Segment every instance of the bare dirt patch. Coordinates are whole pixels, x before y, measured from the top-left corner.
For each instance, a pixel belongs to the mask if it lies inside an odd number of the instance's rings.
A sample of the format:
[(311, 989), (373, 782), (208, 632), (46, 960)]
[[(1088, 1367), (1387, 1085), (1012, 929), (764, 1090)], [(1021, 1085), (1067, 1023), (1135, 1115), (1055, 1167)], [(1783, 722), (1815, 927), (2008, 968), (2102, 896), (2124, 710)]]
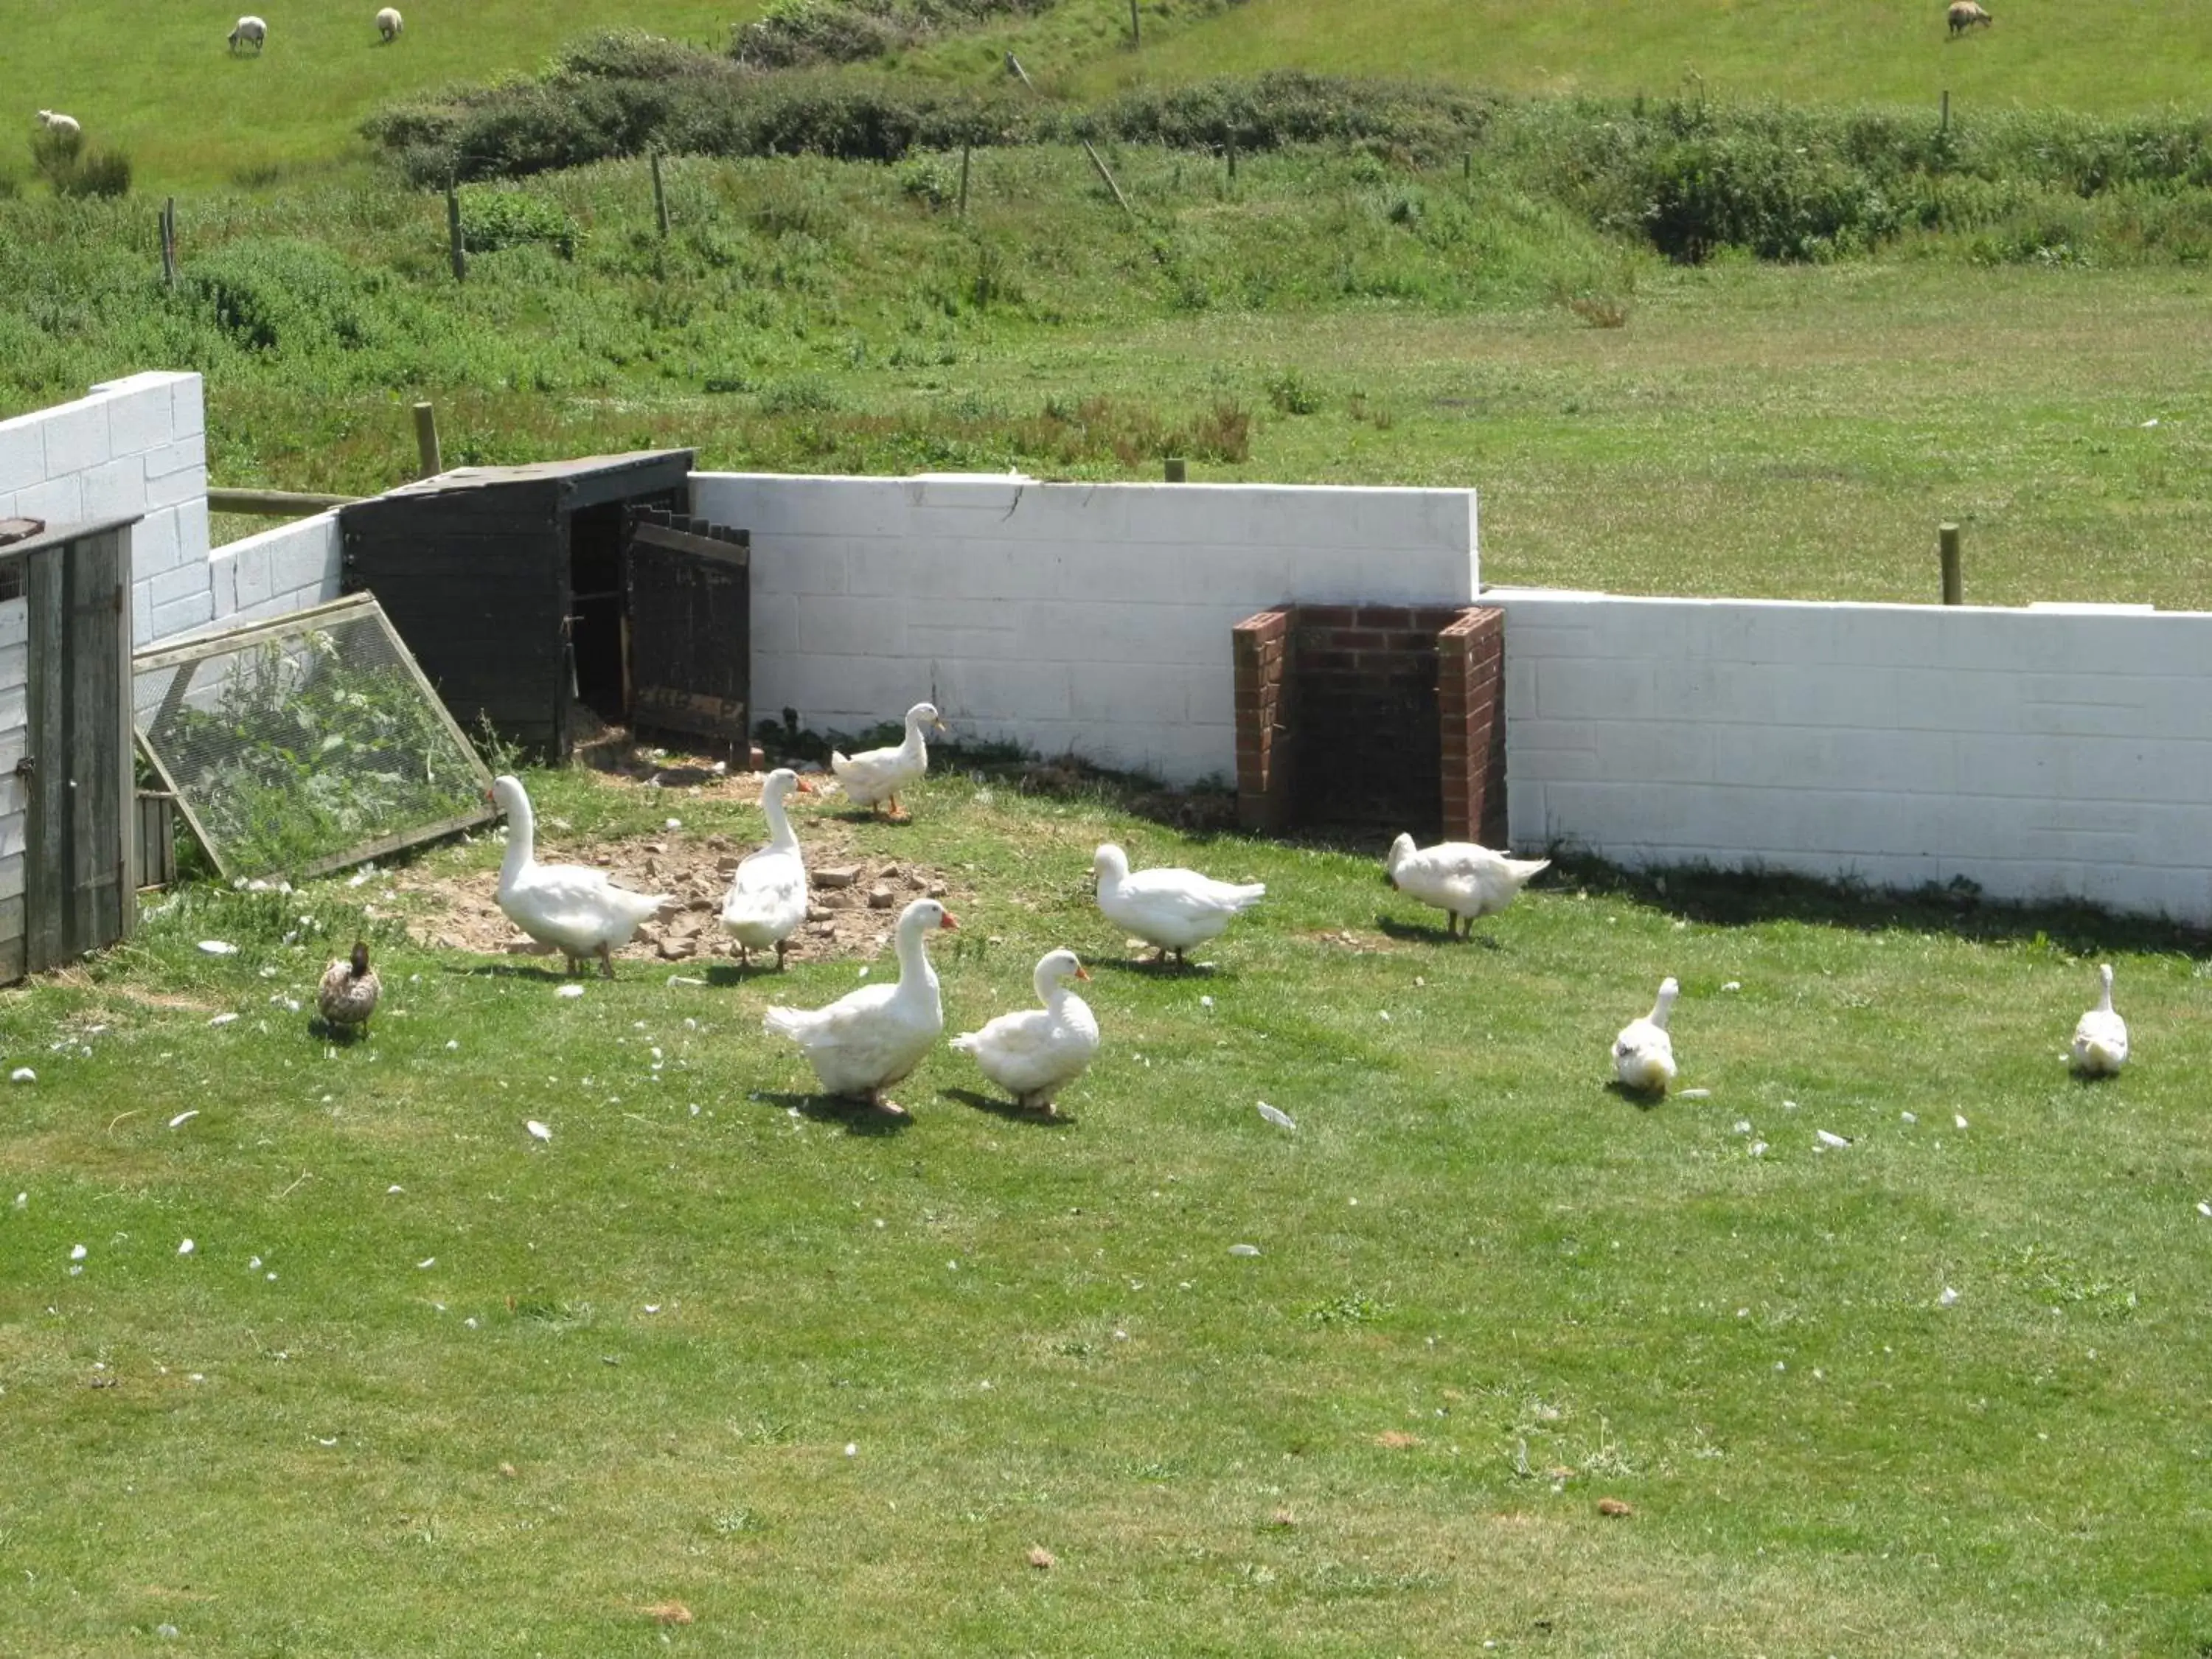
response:
[[(599, 841), (564, 835), (555, 823), (541, 819), (538, 855), (542, 861), (580, 864), (604, 870), (613, 883), (635, 891), (670, 895), (670, 903), (616, 955), (619, 960), (676, 964), (736, 959), (736, 948), (720, 922), (720, 906), (732, 872), (757, 842), (726, 834), (678, 829), (635, 838)], [(787, 955), (793, 961), (874, 958), (888, 949), (896, 917), (907, 902), (927, 895), (957, 902), (966, 894), (943, 872), (912, 860), (861, 854), (849, 828), (827, 814), (811, 814), (799, 827), (812, 888), (809, 918), (792, 938)], [(392, 872), (390, 888), (401, 897), (410, 932), (419, 942), (438, 949), (544, 957), (558, 968), (558, 952), (529, 939), (497, 908), (497, 872), (446, 872), (418, 866)], [(757, 802), (761, 775), (738, 774), (688, 787), (671, 799)], [(644, 787), (609, 777), (608, 787)]]

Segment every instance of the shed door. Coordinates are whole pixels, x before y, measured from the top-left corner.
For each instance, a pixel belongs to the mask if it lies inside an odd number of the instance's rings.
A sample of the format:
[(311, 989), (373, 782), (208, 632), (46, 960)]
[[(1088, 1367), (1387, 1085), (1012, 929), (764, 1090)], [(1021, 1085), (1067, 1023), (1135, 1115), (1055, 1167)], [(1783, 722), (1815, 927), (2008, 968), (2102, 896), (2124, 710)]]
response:
[(626, 567), (632, 723), (737, 744), (747, 742), (750, 696), (750, 550), (747, 533), (679, 517), (646, 513), (631, 522)]
[(124, 936), (131, 896), (125, 836), (125, 629), (128, 624), (125, 532), (112, 530), (30, 556), (27, 582), (27, 720), (22, 750), (9, 781), (18, 782), (27, 817), (21, 860), (24, 972), (36, 972), (71, 961)]

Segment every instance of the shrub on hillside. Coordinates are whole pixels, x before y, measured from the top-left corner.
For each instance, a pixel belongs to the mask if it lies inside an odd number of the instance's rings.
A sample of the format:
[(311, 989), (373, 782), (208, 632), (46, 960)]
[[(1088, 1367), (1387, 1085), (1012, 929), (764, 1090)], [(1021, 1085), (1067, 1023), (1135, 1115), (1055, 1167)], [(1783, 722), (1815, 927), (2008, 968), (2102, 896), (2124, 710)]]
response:
[(734, 27), (731, 54), (745, 65), (769, 69), (866, 60), (937, 37), (1001, 19), (1030, 15), (1050, 9), (1059, 0), (774, 0), (760, 17)]
[(1314, 143), (1353, 143), (1398, 150), (1409, 158), (1432, 161), (1459, 154), (1480, 137), (1503, 100), (1493, 94), (1420, 83), (1334, 77), (1298, 71), (1276, 71), (1253, 77), (1223, 77), (1182, 86), (1140, 88), (1124, 94), (1078, 125), (1085, 134), (1184, 149), (1235, 149), (1247, 153)]
[(1868, 248), (1895, 234), (1899, 223), (1896, 207), (1863, 170), (1751, 133), (1679, 141), (1653, 155), (1648, 169), (1646, 230), (1655, 247), (1672, 259), (1698, 264), (1722, 247), (1741, 247), (1770, 260), (1803, 260)]
[(57, 194), (64, 197), (120, 197), (129, 192), (132, 168), (128, 155), (118, 150), (87, 147), (81, 131), (41, 128), (32, 136), (31, 149), (34, 171), (46, 180)]
[(465, 246), (470, 252), (487, 253), (521, 244), (537, 242), (550, 246), (564, 258), (573, 258), (580, 234), (575, 221), (557, 205), (515, 188), (471, 186), (459, 194)]

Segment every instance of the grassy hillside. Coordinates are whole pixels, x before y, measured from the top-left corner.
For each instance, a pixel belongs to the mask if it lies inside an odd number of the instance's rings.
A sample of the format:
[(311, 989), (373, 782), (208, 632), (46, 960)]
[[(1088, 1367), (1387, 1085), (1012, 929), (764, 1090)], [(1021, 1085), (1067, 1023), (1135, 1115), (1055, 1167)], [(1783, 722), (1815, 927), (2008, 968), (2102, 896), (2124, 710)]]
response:
[[(1149, 0), (1144, 52), (1127, 51), (1124, 0), (1066, 0), (1029, 20), (939, 41), (902, 55), (904, 67), (965, 83), (995, 84), (1002, 51), (1012, 46), (1049, 89), (1092, 96), (1137, 81), (1171, 82), (1287, 65), (1342, 72), (1431, 76), (1516, 90), (1669, 94), (1929, 105), (1948, 87), (1962, 109), (2056, 105), (2115, 114), (2200, 101), (2212, 68), (2212, 11), (2177, 0), (2088, 6), (2033, 0), (2002, 4), (1995, 27), (1948, 41), (1937, 0), (1844, 0), (1814, 7), (1784, 0), (1677, 0), (1626, 8), (1601, 0), (1259, 0), (1211, 12), (1186, 0)], [(0, 33), (0, 129), (27, 132), (40, 106), (76, 113), (95, 141), (127, 149), (148, 192), (323, 172), (364, 155), (356, 129), (371, 110), (423, 90), (538, 67), (560, 44), (602, 26), (632, 26), (722, 51), (733, 22), (760, 12), (759, 0), (665, 0), (642, 11), (599, 0), (410, 0), (403, 40), (386, 49), (371, 27), (374, 0), (291, 10), (272, 0), (266, 57), (230, 56), (223, 39), (243, 0), (185, 0), (151, 8), (124, 0), (26, 0), (31, 23)], [(0, 143), (0, 171), (21, 169), (22, 151)]]
[(2212, 12), (2190, 0), (2125, 0), (2125, 3), (2081, 4), (2074, 0), (1994, 0), (1995, 25), (1953, 41), (1946, 32), (1943, 0), (1674, 0), (1632, 6), (1597, 0), (1252, 0), (1168, 36), (1157, 35), (1143, 53), (1100, 57), (1073, 78), (1091, 91), (1141, 78), (1176, 80), (1291, 65), (1335, 73), (1429, 75), (1526, 91), (1662, 94), (1702, 88), (1710, 96), (1934, 105), (1944, 88), (1963, 106), (2056, 106), (2113, 113), (2202, 102), (2212, 63)]
[[(47, 106), (77, 115), (92, 142), (120, 146), (131, 155), (143, 192), (319, 173), (368, 153), (356, 135), (360, 120), (377, 106), (418, 90), (537, 68), (562, 42), (600, 26), (647, 23), (659, 34), (723, 48), (732, 22), (757, 9), (754, 0), (659, 0), (642, 11), (614, 0), (403, 0), (406, 32), (388, 49), (380, 43), (372, 21), (382, 0), (328, 0), (311, 7), (277, 0), (15, 0), (0, 40), (0, 173), (23, 171), (34, 111)], [(237, 15), (254, 6), (271, 31), (265, 54), (231, 56), (225, 39)]]

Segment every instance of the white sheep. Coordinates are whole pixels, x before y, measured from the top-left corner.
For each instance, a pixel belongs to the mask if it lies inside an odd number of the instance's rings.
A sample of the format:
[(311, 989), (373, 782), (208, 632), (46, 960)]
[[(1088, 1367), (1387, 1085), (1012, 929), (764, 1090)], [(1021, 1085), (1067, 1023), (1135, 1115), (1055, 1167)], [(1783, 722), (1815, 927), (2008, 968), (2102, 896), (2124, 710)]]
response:
[(1949, 32), (1954, 36), (1977, 24), (1990, 26), (1994, 19), (1977, 0), (1952, 0), (1947, 13)]
[(45, 127), (52, 131), (71, 137), (81, 137), (81, 125), (76, 118), (65, 113), (43, 109), (37, 112), (37, 120)]
[(386, 6), (378, 11), (375, 16), (375, 25), (384, 43), (390, 44), (401, 33), (404, 23), (401, 14), (395, 7)]
[(265, 46), (267, 24), (258, 16), (249, 15), (240, 17), (228, 38), (230, 48), (234, 54), (242, 42), (251, 42), (258, 52)]

